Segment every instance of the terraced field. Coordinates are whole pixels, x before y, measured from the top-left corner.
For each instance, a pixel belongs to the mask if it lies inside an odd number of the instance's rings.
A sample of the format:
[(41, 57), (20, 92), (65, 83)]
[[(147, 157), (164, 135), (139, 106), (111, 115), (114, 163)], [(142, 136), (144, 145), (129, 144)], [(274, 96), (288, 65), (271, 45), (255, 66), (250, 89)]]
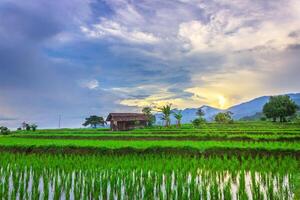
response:
[(0, 177), (0, 196), (4, 199), (299, 199), (300, 191), (300, 124), (284, 124), (263, 122), (259, 123), (237, 123), (231, 124), (220, 124), (210, 123), (196, 129), (187, 124), (180, 128), (172, 127), (168, 128), (160, 127), (149, 128), (123, 132), (112, 132), (108, 129), (75, 129), (39, 130), (35, 132), (17, 131), (7, 136), (0, 136)]
[(112, 132), (108, 129), (77, 129), (41, 130), (34, 132), (18, 131), (9, 136), (0, 138), (0, 147), (4, 148), (29, 148), (33, 149), (34, 147), (43, 148), (60, 148), (58, 149), (69, 148), (106, 149), (116, 150), (123, 149), (128, 149), (135, 150), (139, 152), (143, 150), (148, 151), (155, 148), (155, 151), (164, 151), (164, 149), (176, 149), (178, 153), (181, 149), (205, 152), (215, 150), (219, 152), (223, 150), (225, 154), (227, 150), (252, 151), (257, 153), (259, 149), (264, 152), (280, 153), (287, 152), (298, 156), (300, 149), (300, 126), (296, 124), (258, 123), (241, 123), (225, 124), (208, 123), (197, 129), (194, 128), (189, 125), (185, 125), (179, 129), (175, 127), (166, 128), (162, 127), (158, 127), (122, 132)]

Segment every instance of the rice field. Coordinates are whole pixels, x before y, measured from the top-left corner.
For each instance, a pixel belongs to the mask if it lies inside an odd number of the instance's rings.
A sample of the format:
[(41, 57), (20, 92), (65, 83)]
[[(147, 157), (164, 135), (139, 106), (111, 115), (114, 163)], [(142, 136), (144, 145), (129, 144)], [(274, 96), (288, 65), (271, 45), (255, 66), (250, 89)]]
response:
[(197, 129), (187, 124), (180, 128), (172, 127), (168, 128), (156, 127), (123, 132), (112, 132), (107, 129), (77, 129), (39, 130), (34, 132), (16, 131), (7, 136), (0, 136), (0, 199), (46, 199), (50, 200), (67, 199), (75, 200), (79, 199), (126, 200), (153, 199), (157, 200), (172, 199), (224, 199), (279, 200), (300, 199), (300, 189), (300, 126), (296, 124), (262, 123), (237, 123), (231, 124), (221, 124), (209, 123), (202, 127)]
[(6, 137), (4, 138), (0, 138), (0, 146), (13, 148), (18, 147), (28, 147), (32, 148), (39, 147), (46, 148), (53, 147), (62, 148), (66, 147), (89, 148), (110, 149), (114, 150), (115, 149), (130, 148), (140, 150), (155, 148), (188, 148), (203, 151), (211, 149), (242, 149), (267, 150), (272, 151), (276, 150), (281, 151), (300, 151), (300, 142), (261, 142), (227, 141), (170, 141), (166, 140), (160, 141), (134, 141), (112, 140), (84, 140), (62, 139), (38, 139), (16, 138)]
[(292, 157), (225, 157), (188, 157), (169, 155), (158, 155), (154, 154), (113, 156), (105, 155), (99, 156), (57, 155), (15, 154), (5, 153), (0, 155), (0, 184), (0, 196), (4, 199), (127, 199), (288, 199), (294, 199), (298, 173), (298, 162)]

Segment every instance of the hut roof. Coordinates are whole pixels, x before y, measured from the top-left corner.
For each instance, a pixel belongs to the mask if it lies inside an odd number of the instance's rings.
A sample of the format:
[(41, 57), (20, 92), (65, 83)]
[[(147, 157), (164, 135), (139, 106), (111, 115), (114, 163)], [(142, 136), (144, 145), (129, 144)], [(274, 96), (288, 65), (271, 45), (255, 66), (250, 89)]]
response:
[(144, 121), (148, 120), (147, 116), (145, 114), (139, 113), (110, 113), (107, 118), (106, 121), (135, 121), (139, 120)]

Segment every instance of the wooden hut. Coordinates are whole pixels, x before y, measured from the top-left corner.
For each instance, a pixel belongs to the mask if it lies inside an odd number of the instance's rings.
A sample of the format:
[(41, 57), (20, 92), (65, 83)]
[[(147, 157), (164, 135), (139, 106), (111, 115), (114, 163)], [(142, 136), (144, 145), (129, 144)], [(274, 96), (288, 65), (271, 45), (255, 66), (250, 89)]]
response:
[(110, 122), (110, 126), (113, 131), (117, 131), (130, 130), (136, 128), (140, 128), (146, 126), (148, 119), (146, 115), (145, 114), (137, 113), (110, 113), (107, 118), (107, 119), (105, 120)]

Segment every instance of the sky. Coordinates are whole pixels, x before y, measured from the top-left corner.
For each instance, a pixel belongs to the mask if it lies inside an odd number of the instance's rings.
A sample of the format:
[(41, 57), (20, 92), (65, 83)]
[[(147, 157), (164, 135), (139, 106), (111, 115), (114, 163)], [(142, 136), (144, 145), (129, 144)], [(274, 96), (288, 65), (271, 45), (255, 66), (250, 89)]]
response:
[(139, 112), (143, 106), (159, 106), (169, 103), (175, 108), (183, 109), (208, 105), (223, 109), (259, 96), (300, 92), (300, 0), (274, 0), (270, 1), (254, 0), (83, 0), (0, 0), (0, 125), (17, 128), (24, 121), (37, 124), (41, 127), (57, 127), (60, 114), (62, 127), (80, 127), (85, 117), (94, 114), (106, 117), (109, 112)]

